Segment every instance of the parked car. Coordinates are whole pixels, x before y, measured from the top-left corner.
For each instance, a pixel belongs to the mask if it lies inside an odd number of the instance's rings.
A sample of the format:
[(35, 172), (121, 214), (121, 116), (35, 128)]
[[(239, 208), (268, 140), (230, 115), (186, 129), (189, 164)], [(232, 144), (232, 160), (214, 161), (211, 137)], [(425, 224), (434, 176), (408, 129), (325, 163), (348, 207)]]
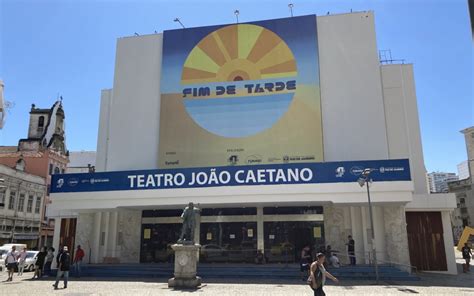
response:
[(37, 258), (37, 253), (38, 255), (39, 251), (27, 251), (27, 256), (25, 262), (25, 266), (24, 270), (27, 271), (34, 271)]
[(204, 245), (201, 247), (200, 254), (200, 260), (204, 262), (224, 262), (228, 260), (228, 251), (224, 248), (218, 245), (210, 244), (208, 245)]

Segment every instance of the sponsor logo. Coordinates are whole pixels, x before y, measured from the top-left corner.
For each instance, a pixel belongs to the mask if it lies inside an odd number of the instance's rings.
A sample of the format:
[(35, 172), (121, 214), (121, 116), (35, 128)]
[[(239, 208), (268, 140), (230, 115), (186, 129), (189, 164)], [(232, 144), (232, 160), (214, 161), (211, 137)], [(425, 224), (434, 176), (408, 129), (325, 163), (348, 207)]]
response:
[(343, 167), (338, 167), (336, 170), (336, 177), (339, 178), (343, 177), (343, 176), (345, 173), (345, 168)]
[(364, 168), (357, 166), (355, 166), (350, 169), (350, 173), (353, 175), (358, 176), (364, 171)]
[(70, 178), (67, 183), (68, 183), (68, 185), (72, 187), (76, 186), (79, 182), (80, 181), (76, 178)]
[(384, 173), (385, 171), (385, 167), (380, 167), (379, 170), (380, 173)]
[(179, 160), (174, 160), (176, 161), (165, 161), (165, 165), (170, 166), (175, 165), (179, 165)]
[(247, 157), (246, 163), (249, 164), (257, 164), (262, 163), (262, 156), (257, 154), (258, 155), (251, 155)]
[(281, 158), (271, 157), (269, 159), (268, 157), (268, 162), (280, 162), (282, 159)]
[(56, 187), (58, 188), (62, 188), (62, 187), (64, 184), (64, 180), (65, 179), (61, 178), (57, 180), (57, 184)]
[(288, 163), (290, 161), (290, 157), (288, 156), (283, 156), (283, 161), (284, 163)]
[(228, 159), (229, 164), (231, 165), (235, 165), (237, 164), (239, 160), (237, 155), (231, 155)]
[(287, 163), (291, 161), (291, 162), (296, 161), (308, 161), (315, 160), (315, 156), (284, 156), (283, 159), (284, 162)]

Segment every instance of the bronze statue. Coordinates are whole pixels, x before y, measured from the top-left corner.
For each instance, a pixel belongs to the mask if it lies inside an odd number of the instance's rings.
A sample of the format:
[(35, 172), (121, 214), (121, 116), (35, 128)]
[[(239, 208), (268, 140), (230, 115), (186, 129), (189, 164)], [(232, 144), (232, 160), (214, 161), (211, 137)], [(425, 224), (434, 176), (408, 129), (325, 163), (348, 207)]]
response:
[(183, 220), (183, 224), (181, 234), (179, 239), (177, 243), (180, 244), (194, 244), (194, 234), (196, 223), (196, 218), (199, 213), (200, 213), (200, 209), (196, 207), (194, 207), (194, 205), (191, 201), (183, 211), (181, 217)]

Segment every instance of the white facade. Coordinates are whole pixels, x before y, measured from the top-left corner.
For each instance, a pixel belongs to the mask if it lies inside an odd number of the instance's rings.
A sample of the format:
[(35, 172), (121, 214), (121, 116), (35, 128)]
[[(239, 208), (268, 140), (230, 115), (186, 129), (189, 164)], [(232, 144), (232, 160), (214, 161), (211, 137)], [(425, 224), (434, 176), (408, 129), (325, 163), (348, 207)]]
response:
[[(409, 158), (412, 181), (372, 183), (376, 240), (380, 260), (395, 262), (406, 266), (410, 263), (408, 251), (405, 215), (406, 208), (443, 212), (443, 223), (449, 223), (449, 212), (455, 207), (453, 195), (444, 195), (433, 204), (427, 190), (412, 65), (379, 65), (377, 52), (373, 12), (363, 12), (317, 17), (324, 154), (325, 161), (368, 160)], [(141, 209), (181, 208), (191, 200), (205, 207), (254, 206), (258, 214), (254, 218), (261, 231), (265, 217), (261, 212), (265, 205), (324, 205), (324, 221), (326, 229), (326, 242), (343, 251), (346, 237), (351, 233), (357, 242), (356, 251), (361, 257), (372, 251), (366, 190), (356, 183), (245, 186), (190, 189), (156, 190), (53, 194), (53, 203), (49, 209), (57, 217), (78, 217), (77, 243), (85, 245), (88, 241), (93, 252), (93, 262), (100, 262), (100, 258), (106, 256), (121, 256), (125, 262), (138, 262), (140, 244)], [(97, 171), (108, 171), (158, 168), (161, 56), (163, 34), (143, 36), (120, 38), (117, 45), (114, 84), (112, 89), (102, 91), (96, 167)], [(446, 248), (449, 273), (456, 273), (456, 269), (452, 248)], [(443, 236), (446, 245), (452, 245), (452, 234), (449, 226)], [(99, 243), (101, 236), (106, 237), (105, 243)]]
[(457, 165), (457, 169), (459, 178), (459, 180), (467, 179), (471, 176), (470, 175), (469, 169), (468, 162), (467, 160), (462, 162)]

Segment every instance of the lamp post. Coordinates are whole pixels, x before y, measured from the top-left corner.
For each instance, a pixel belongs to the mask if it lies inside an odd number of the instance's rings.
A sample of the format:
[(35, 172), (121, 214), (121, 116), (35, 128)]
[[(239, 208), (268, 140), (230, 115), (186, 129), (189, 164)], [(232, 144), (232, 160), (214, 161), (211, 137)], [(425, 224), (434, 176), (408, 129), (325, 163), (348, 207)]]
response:
[(359, 185), (362, 187), (365, 185), (367, 189), (368, 202), (369, 206), (369, 212), (371, 227), (371, 234), (373, 253), (375, 266), (376, 280), (376, 284), (378, 284), (379, 280), (378, 265), (376, 252), (375, 235), (373, 219), (373, 215), (372, 206), (371, 202), (369, 184), (373, 181), (369, 178), (371, 171), (372, 173), (373, 169), (367, 168), (361, 173), (361, 175), (358, 180)]

